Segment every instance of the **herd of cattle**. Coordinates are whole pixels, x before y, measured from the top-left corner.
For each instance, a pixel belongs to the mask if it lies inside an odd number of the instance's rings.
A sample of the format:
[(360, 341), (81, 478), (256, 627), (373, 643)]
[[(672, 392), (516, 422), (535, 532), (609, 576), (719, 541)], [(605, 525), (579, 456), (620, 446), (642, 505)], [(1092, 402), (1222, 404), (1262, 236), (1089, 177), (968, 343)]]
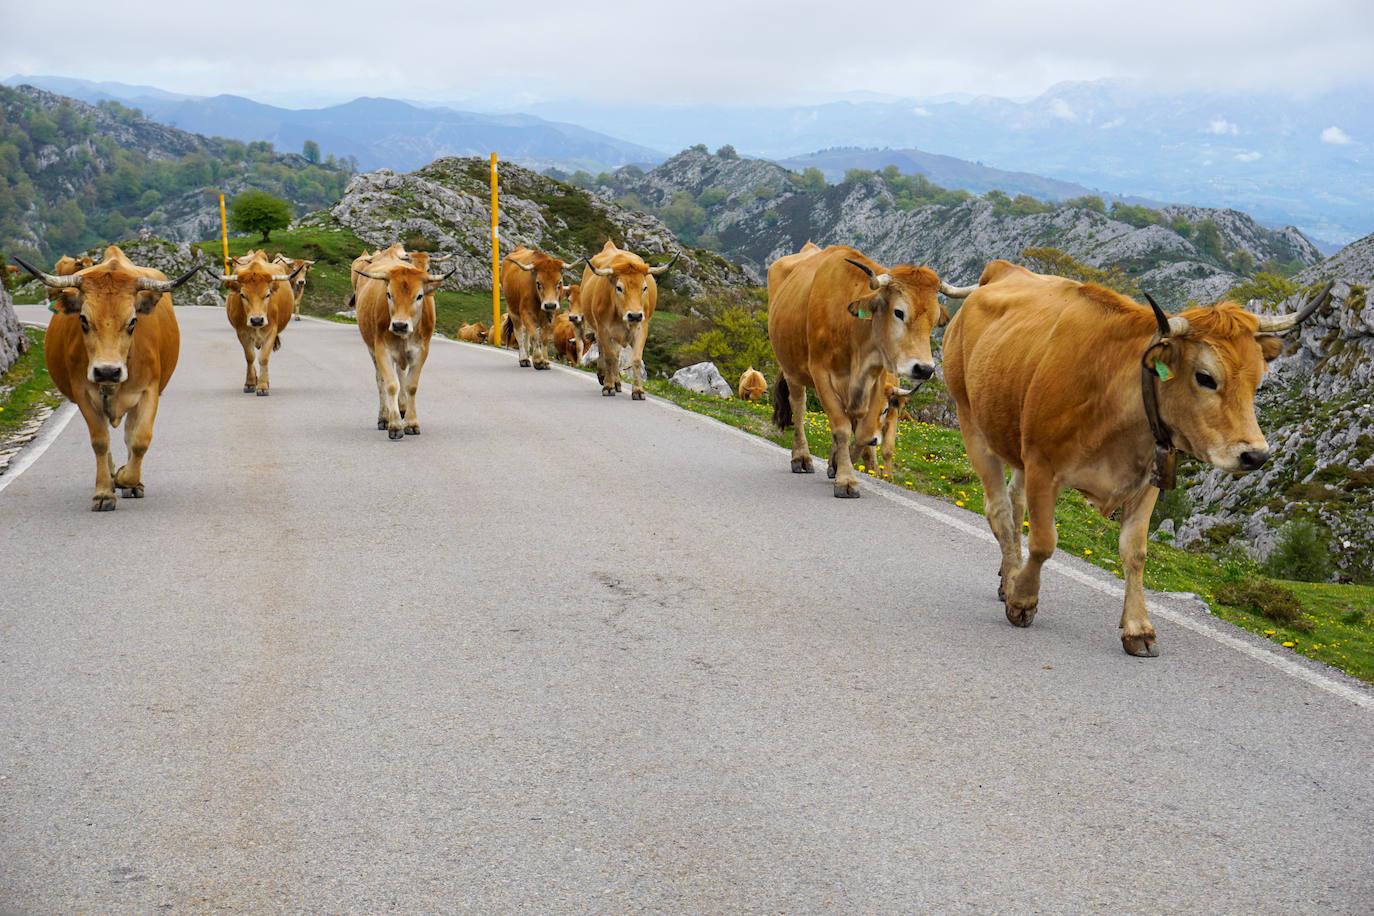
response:
[[(1120, 635), (1126, 653), (1158, 655), (1142, 589), (1148, 524), (1159, 490), (1173, 485), (1174, 461), (1183, 452), (1232, 473), (1256, 470), (1269, 456), (1252, 404), (1266, 364), (1283, 350), (1282, 337), (1329, 299), (1330, 285), (1293, 315), (1257, 316), (1228, 301), (1171, 316), (1107, 289), (992, 260), (974, 287), (952, 288), (926, 266), (882, 266), (850, 246), (807, 246), (776, 261), (768, 269), (769, 335), (780, 370), (773, 392), (773, 421), (792, 430), (791, 472), (813, 473), (804, 420), (807, 388), (814, 390), (833, 431), (827, 466), (837, 498), (859, 497), (855, 462), (874, 464), (877, 449), (890, 467), (897, 421), (912, 390), (905, 381), (929, 379), (935, 371), (932, 332), (943, 325), (942, 365), (969, 458), (985, 489), (985, 513), (1002, 551), (999, 594), (1011, 624), (1029, 627), (1036, 612), (1041, 568), (1056, 548), (1054, 509), (1063, 488), (1078, 489), (1104, 516), (1121, 512), (1120, 555), (1126, 585)], [(142, 463), (151, 441), (158, 404), (178, 362), (179, 332), (170, 294), (201, 267), (175, 280), (131, 262), (113, 245), (100, 260), (63, 258), (50, 275), (18, 262), (47, 286), (53, 316), (47, 328), (46, 357), (49, 374), (86, 420), (97, 466), (93, 510), (114, 510), (117, 496), (143, 497)], [(669, 270), (610, 243), (584, 262), (579, 283), (565, 282), (564, 274), (578, 265), (522, 246), (502, 261), (501, 287), (507, 307), (502, 337), (519, 351), (519, 366), (548, 369), (551, 351), (576, 364), (589, 358), (594, 345), (603, 396), (621, 391), (622, 351), (628, 347), (632, 400), (644, 399), (644, 349), (657, 300), (657, 278)], [(377, 426), (395, 440), (421, 433), (416, 394), (436, 323), (434, 292), (450, 274), (435, 273), (442, 259), (397, 244), (354, 259), (351, 304), (375, 370), (379, 402)], [(243, 348), (246, 369), (243, 391), (270, 394), (269, 362), (299, 307), (311, 262), (258, 251), (232, 261), (232, 273), (217, 278), (227, 291), (226, 312)], [(750, 368), (739, 381), (741, 398), (759, 398), (768, 390), (763, 375)], [(110, 450), (110, 430), (124, 424), (128, 461), (116, 469)], [(464, 324), (459, 337), (484, 343), (488, 327)], [(954, 317), (940, 297), (964, 300)], [(1022, 555), (1021, 533), (1028, 519), (1028, 555)]]

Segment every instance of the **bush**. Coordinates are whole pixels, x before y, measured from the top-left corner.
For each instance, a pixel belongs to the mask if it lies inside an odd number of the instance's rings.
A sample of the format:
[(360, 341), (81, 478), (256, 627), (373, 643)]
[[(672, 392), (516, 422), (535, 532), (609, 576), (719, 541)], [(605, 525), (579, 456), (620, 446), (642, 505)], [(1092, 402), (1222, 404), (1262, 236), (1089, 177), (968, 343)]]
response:
[(720, 147), (716, 152), (716, 156), (721, 159), (728, 160), (735, 160), (739, 158), (737, 151), (732, 145), (727, 144)]
[(1243, 305), (1252, 300), (1259, 300), (1267, 304), (1276, 305), (1299, 291), (1300, 287), (1297, 282), (1277, 273), (1266, 271), (1261, 271), (1229, 291), (1225, 297)]
[(1225, 583), (1217, 589), (1216, 597), (1221, 603), (1249, 613), (1261, 616), (1276, 623), (1301, 632), (1310, 632), (1314, 627), (1313, 621), (1302, 613), (1301, 604), (1292, 591), (1272, 581), (1260, 579)]
[(1271, 576), (1302, 581), (1319, 582), (1330, 580), (1333, 569), (1329, 546), (1316, 525), (1309, 520), (1295, 520), (1284, 526), (1280, 533), (1276, 547), (1266, 562), (1266, 572)]
[(733, 385), (744, 371), (751, 366), (770, 378), (776, 373), (774, 358), (768, 334), (767, 310), (752, 310), (740, 305), (724, 309), (713, 321), (713, 326), (696, 336), (682, 348), (681, 356), (688, 364), (708, 360), (714, 363), (724, 377)]
[(1097, 268), (1081, 262), (1059, 249), (1051, 247), (1027, 247), (1022, 253), (1030, 268), (1037, 272), (1051, 274), (1087, 283), (1092, 283), (1112, 289), (1129, 296), (1136, 297), (1142, 295), (1139, 286), (1131, 277), (1118, 267)]
[(269, 242), (271, 230), (288, 228), (293, 213), (288, 202), (261, 191), (249, 190), (235, 197), (230, 208), (229, 218), (232, 228), (239, 232), (260, 232), (262, 242)]
[(402, 241), (407, 251), (428, 252), (433, 252), (437, 250), (437, 243), (419, 231), (412, 231), (403, 237)]
[(1063, 205), (1068, 208), (1088, 209), (1102, 214), (1106, 214), (1106, 207), (1105, 203), (1101, 197), (1094, 195), (1088, 195), (1066, 200)]

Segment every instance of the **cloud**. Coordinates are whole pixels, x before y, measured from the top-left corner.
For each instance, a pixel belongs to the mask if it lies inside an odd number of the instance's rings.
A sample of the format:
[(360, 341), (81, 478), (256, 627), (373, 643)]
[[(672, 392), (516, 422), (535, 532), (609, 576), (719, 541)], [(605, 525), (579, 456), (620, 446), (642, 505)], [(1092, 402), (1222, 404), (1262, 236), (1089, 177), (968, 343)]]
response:
[(1320, 135), (1321, 141), (1328, 144), (1337, 145), (1349, 145), (1352, 141), (1351, 137), (1340, 128), (1333, 125), (1323, 130)]
[(922, 106), (917, 106), (911, 109), (912, 114), (919, 117), (930, 117), (930, 111), (926, 108)]
[(1062, 120), (1072, 121), (1076, 120), (1076, 116), (1073, 110), (1063, 99), (1056, 98), (1051, 101), (1050, 108), (1050, 113), (1055, 117)]
[(1262, 154), (1256, 151), (1244, 151), (1235, 155), (1234, 159), (1239, 162), (1253, 162), (1262, 158)]
[(1207, 130), (1208, 133), (1216, 135), (1238, 135), (1239, 131), (1238, 127), (1235, 123), (1219, 118), (1210, 121)]

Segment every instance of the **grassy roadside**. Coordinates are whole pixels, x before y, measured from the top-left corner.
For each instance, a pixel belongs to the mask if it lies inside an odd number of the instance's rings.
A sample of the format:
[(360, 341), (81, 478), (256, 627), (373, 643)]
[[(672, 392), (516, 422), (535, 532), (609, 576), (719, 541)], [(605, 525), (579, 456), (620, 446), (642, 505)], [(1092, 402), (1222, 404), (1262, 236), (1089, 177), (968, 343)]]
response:
[[(1374, 682), (1374, 587), (1266, 580), (1255, 563), (1239, 558), (1224, 561), (1151, 541), (1144, 580), (1151, 590), (1195, 592), (1206, 601), (1214, 615), (1309, 657), (1341, 669), (1364, 680)], [(891, 482), (903, 488), (939, 497), (976, 513), (982, 513), (984, 492), (964, 453), (959, 431), (931, 424), (905, 422), (900, 425)], [(1058, 550), (1085, 560), (1121, 577), (1117, 522), (1103, 518), (1075, 492), (1060, 497), (1057, 514)], [(790, 448), (792, 432), (781, 433), (771, 426), (771, 405), (697, 395), (655, 378), (646, 387), (659, 397)], [(813, 454), (823, 458), (829, 451), (830, 433), (824, 413), (807, 412), (807, 435)], [(1291, 595), (1297, 604), (1288, 608), (1286, 595)]]
[(30, 346), (0, 379), (0, 444), (5, 443), (44, 408), (54, 408), (61, 403), (62, 397), (55, 387), (47, 371), (44, 360), (44, 332), (26, 327), (24, 331), (30, 342)]

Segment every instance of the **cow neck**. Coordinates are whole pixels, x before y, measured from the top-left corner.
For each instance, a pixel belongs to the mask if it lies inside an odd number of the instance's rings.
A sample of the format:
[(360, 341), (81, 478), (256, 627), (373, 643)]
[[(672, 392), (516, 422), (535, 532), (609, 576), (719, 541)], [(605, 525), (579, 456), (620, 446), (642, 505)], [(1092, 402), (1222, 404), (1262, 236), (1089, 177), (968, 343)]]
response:
[(1173, 441), (1172, 432), (1160, 415), (1159, 407), (1158, 386), (1161, 380), (1147, 360), (1150, 350), (1167, 338), (1156, 332), (1141, 357), (1141, 385), (1144, 408), (1154, 441), (1154, 454), (1152, 464), (1150, 483), (1161, 491), (1174, 489), (1176, 485), (1176, 470), (1179, 451)]

